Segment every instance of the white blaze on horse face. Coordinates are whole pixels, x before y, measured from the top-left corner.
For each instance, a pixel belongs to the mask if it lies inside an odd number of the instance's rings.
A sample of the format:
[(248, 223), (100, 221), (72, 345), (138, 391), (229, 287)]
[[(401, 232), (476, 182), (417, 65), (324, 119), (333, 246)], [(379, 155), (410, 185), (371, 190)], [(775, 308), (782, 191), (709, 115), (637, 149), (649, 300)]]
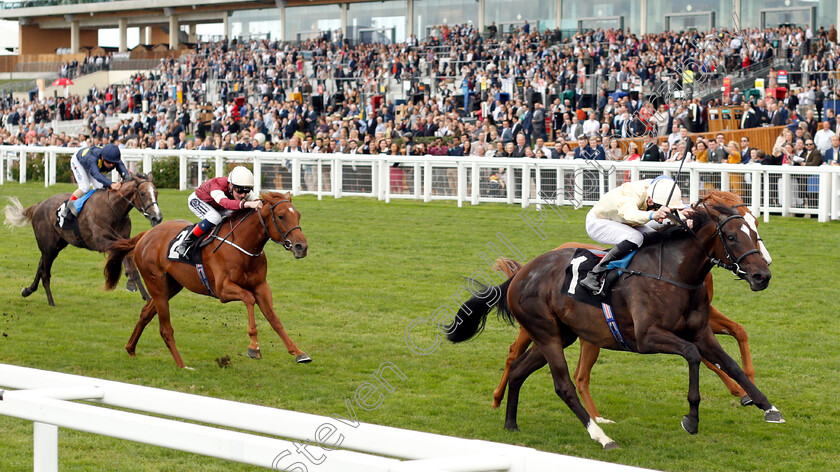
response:
[(757, 230), (756, 219), (751, 213), (747, 212), (744, 216), (744, 218), (747, 223), (752, 231), (755, 232), (756, 236), (758, 239), (759, 249), (765, 262), (768, 266), (772, 263), (772, 259)]

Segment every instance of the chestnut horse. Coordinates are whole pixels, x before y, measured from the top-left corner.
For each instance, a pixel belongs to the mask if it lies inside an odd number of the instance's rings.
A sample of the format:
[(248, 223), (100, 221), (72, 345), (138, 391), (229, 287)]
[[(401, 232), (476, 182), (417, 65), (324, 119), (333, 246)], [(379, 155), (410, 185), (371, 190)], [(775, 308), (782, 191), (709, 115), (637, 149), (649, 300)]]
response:
[(296, 356), (297, 363), (311, 362), (311, 358), (298, 348), (289, 337), (273, 308), (272, 292), (266, 280), (268, 262), (263, 248), (269, 240), (280, 244), (298, 259), (307, 256), (308, 244), (299, 224), (300, 214), (292, 205), (290, 193), (261, 193), (263, 205), (260, 210), (239, 210), (222, 223), (218, 234), (212, 242), (200, 249), (210, 294), (193, 265), (168, 259), (170, 242), (191, 222), (184, 220), (168, 221), (130, 239), (117, 241), (108, 250), (109, 256), (105, 265), (106, 290), (113, 289), (120, 276), (119, 265), (128, 256), (132, 257), (142, 276), (151, 297), (141, 311), (139, 319), (126, 346), (129, 356), (134, 357), (137, 343), (146, 325), (158, 314), (161, 336), (179, 368), (186, 367), (176, 347), (170, 317), (169, 300), (185, 288), (195, 293), (217, 297), (221, 302), (242, 301), (247, 309), (250, 341), (248, 357), (261, 358), (255, 318), (254, 305), (258, 305), (267, 320), (280, 337), (289, 353)]
[[(598, 423), (611, 423), (613, 422), (600, 416), (589, 389), (591, 371), (600, 353), (600, 347), (581, 339), (579, 359), (574, 375), (574, 379), (577, 389), (590, 416)], [(746, 330), (740, 325), (727, 317), (715, 307), (710, 306), (709, 324), (715, 334), (731, 335), (738, 341), (743, 372), (754, 382), (754, 368), (751, 357)], [(518, 337), (510, 347), (504, 370), (499, 384), (494, 391), (492, 408), (497, 408), (504, 397), (512, 362), (526, 351), (531, 343), (531, 338), (525, 330), (521, 328)], [(740, 197), (733, 193), (715, 190), (708, 194), (707, 202), (713, 202), (737, 208), (753, 231), (757, 233), (756, 220)], [(740, 386), (722, 371), (704, 358), (702, 362), (719, 376), (732, 395), (738, 397), (743, 407), (752, 404), (752, 400)], [(509, 277), (513, 276), (521, 267), (518, 261), (507, 259), (498, 259), (495, 268)], [(606, 250), (598, 245), (574, 242), (568, 242), (554, 249), (577, 248), (596, 250)], [(711, 272), (706, 276), (705, 283), (710, 302), (713, 298), (713, 282)], [(759, 249), (769, 265), (772, 261), (768, 252), (759, 236)]]
[[(56, 226), (56, 212), (60, 205), (69, 198), (71, 194), (58, 194), (24, 209), (17, 198), (10, 197), (10, 204), (5, 207), (6, 224), (20, 227), (28, 222), (32, 224), (41, 256), (34, 280), (30, 286), (22, 289), (22, 296), (27, 297), (37, 290), (40, 281), (43, 285), (50, 306), (55, 306), (50, 287), (51, 267), (57, 256), (68, 244), (104, 253), (115, 240), (129, 237), (131, 233), (131, 221), (128, 214), (132, 208), (137, 208), (151, 223), (153, 227), (163, 220), (157, 200), (157, 191), (150, 176), (139, 173), (122, 182), (120, 191), (106, 190), (97, 190), (89, 197), (78, 217), (78, 226), (81, 242), (75, 235), (73, 229), (62, 229)], [(139, 289), (144, 300), (148, 300), (149, 296), (142, 284), (136, 269), (130, 260), (124, 264), (127, 281), (126, 288), (131, 291)]]
[[(781, 414), (720, 346), (708, 323), (710, 306), (704, 279), (714, 265), (720, 265), (748, 282), (753, 291), (764, 290), (769, 284), (771, 273), (758, 248), (758, 238), (736, 209), (700, 200), (695, 206), (690, 225), (677, 226), (666, 232), (661, 244), (644, 246), (639, 250), (622, 277), (614, 284), (611, 294), (614, 317), (628, 350), (644, 354), (665, 353), (682, 355), (689, 364), (688, 413), (681, 421), (682, 427), (691, 434), (697, 434), (699, 423), (699, 367), (702, 357), (713, 362), (738, 383), (764, 412), (766, 422), (784, 423)], [(625, 350), (604, 321), (601, 308), (578, 302), (557, 288), (564, 287), (567, 267), (573, 265), (574, 250), (566, 249), (542, 254), (527, 264), (511, 278), (499, 286), (487, 287), (460, 307), (456, 320), (446, 328), (451, 342), (462, 342), (476, 335), (482, 328), (489, 312), (495, 307), (512, 323), (514, 317), (533, 339), (534, 346), (512, 364), (505, 427), (518, 430), (517, 415), (519, 393), (524, 380), (547, 362), (550, 367), (556, 392), (584, 425), (591, 438), (607, 449), (618, 447), (591, 418), (579, 400), (566, 363), (564, 349), (579, 337), (602, 348)]]

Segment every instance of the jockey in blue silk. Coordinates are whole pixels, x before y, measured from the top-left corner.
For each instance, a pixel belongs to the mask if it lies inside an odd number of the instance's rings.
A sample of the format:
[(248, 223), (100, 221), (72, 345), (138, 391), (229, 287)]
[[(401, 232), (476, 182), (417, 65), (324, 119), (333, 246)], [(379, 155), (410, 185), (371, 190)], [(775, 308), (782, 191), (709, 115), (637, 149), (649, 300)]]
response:
[(682, 219), (690, 215), (694, 211), (682, 202), (681, 191), (669, 177), (661, 176), (657, 178), (625, 183), (605, 194), (586, 216), (586, 231), (591, 238), (601, 244), (614, 245), (581, 282), (583, 286), (597, 294), (601, 291), (600, 275), (607, 271), (607, 263), (622, 259), (641, 246), (646, 236), (662, 226), (663, 220), (671, 213), (671, 209), (677, 209)]
[(103, 147), (86, 147), (77, 152), (70, 160), (70, 166), (78, 186), (71, 196), (70, 201), (63, 209), (60, 218), (66, 218), (71, 211), (77, 217), (79, 210), (73, 202), (83, 196), (91, 189), (109, 188), (113, 190), (119, 190), (121, 183), (112, 181), (102, 173), (116, 169), (123, 179), (127, 176), (128, 172), (121, 159), (120, 149), (116, 145), (108, 144)]

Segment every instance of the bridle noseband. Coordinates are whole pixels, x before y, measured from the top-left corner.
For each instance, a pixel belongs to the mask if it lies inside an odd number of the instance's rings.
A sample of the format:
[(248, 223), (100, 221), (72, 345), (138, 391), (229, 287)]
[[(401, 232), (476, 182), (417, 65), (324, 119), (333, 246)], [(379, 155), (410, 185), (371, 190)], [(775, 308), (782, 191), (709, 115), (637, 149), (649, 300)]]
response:
[[(715, 236), (719, 238), (729, 263), (723, 261), (714, 257), (700, 244), (711, 263), (715, 265), (731, 272), (740, 278), (747, 273), (741, 269), (739, 264), (748, 256), (754, 254), (762, 255), (759, 250), (754, 248), (745, 252), (739, 257), (736, 258), (728, 246), (723, 235), (723, 228), (730, 220), (737, 219), (744, 219), (743, 215), (737, 214), (729, 216), (721, 222), (715, 220), (716, 226)], [(695, 238), (700, 242), (694, 231), (688, 228)], [(703, 205), (708, 211), (708, 207), (704, 202)], [(734, 209), (736, 207), (729, 207)]]
[(145, 180), (137, 181), (134, 194), (131, 199), (128, 198), (119, 190), (114, 191), (115, 193), (132, 207), (136, 208), (142, 215), (151, 221), (151, 215), (147, 210), (152, 207), (158, 204), (156, 200), (143, 207), (136, 204), (133, 200), (136, 199), (138, 193), (142, 184), (147, 183), (151, 183), (151, 180), (147, 179)]
[(297, 229), (301, 229), (301, 226), (294, 226), (284, 233), (284, 232), (279, 226), (277, 220), (277, 216), (274, 212), (274, 208), (281, 203), (290, 203), (290, 200), (280, 200), (271, 205), (270, 209), (273, 223), (278, 233), (283, 235), (283, 240), (281, 241), (275, 239), (271, 236), (270, 231), (259, 210), (254, 210), (257, 214), (262, 225), (269, 239), (274, 242), (283, 246), (285, 249), (290, 251), (292, 247), (292, 243), (288, 238), (289, 234)]

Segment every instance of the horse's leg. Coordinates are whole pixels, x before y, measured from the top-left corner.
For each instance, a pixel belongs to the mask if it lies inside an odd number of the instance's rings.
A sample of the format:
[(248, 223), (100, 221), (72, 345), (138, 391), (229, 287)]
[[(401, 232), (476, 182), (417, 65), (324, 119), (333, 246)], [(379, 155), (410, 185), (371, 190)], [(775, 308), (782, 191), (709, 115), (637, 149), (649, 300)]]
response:
[(686, 431), (691, 434), (697, 434), (699, 423), (699, 405), (700, 401), (699, 382), (699, 367), (701, 360), (701, 356), (697, 346), (682, 339), (672, 332), (656, 327), (651, 327), (646, 330), (640, 330), (638, 325), (636, 331), (644, 334), (636, 337), (640, 353), (663, 353), (678, 354), (685, 358), (689, 366), (689, 376), (688, 401), (690, 409), (688, 415), (684, 416), (681, 424)]
[(184, 368), (186, 367), (175, 344), (174, 333), (170, 319), (169, 302), (169, 298), (158, 298), (152, 297), (157, 309), (160, 329), (160, 333), (176, 364), (180, 368)]
[[(709, 325), (715, 334), (725, 334), (733, 336), (738, 341), (742, 365), (742, 369), (749, 379), (754, 383), (754, 367), (751, 358), (751, 353), (749, 347), (747, 334), (743, 326), (733, 321), (724, 315), (712, 305), (710, 312)], [(709, 362), (704, 359), (704, 363), (712, 370), (719, 375), (721, 379), (733, 395), (740, 397), (742, 406), (752, 405), (752, 400), (740, 386), (719, 369)]]
[(534, 334), (534, 342), (539, 346), (549, 365), (554, 383), (555, 391), (575, 414), (586, 428), (592, 439), (600, 443), (605, 450), (613, 449), (618, 447), (617, 443), (610, 439), (590, 416), (580, 401), (576, 392), (575, 387), (570, 377), (568, 366), (565, 359), (563, 345), (558, 336), (546, 339), (545, 335), (541, 338)]
[(246, 306), (248, 318), (248, 334), (251, 340), (246, 352), (247, 356), (253, 359), (262, 359), (258, 338), (258, 334), (255, 317), (254, 303), (246, 303)]
[(186, 367), (177, 349), (174, 338), (174, 331), (171, 325), (169, 305), (169, 300), (184, 288), (166, 273), (161, 272), (160, 268), (153, 268), (154, 272), (142, 267), (144, 279), (148, 288), (151, 298), (141, 312), (141, 316), (129, 341), (126, 346), (127, 351), (132, 355), (141, 334), (145, 327), (157, 312), (159, 321), (160, 333), (177, 366), (181, 368)]
[(530, 337), (525, 329), (520, 327), (520, 331), (516, 340), (509, 348), (509, 354), (506, 360), (506, 364), (499, 384), (493, 393), (493, 399), (492, 408), (497, 409), (501, 401), (504, 397), (510, 374), (511, 364), (523, 354), (531, 343)]
[(149, 299), (142, 309), (140, 316), (131, 336), (125, 347), (128, 353), (132, 357), (134, 357), (137, 344), (144, 329), (157, 313), (157, 309), (154, 300)]
[(58, 240), (54, 248), (50, 251), (44, 253), (43, 262), (43, 266), (41, 269), (41, 281), (44, 288), (50, 306), (55, 306), (54, 300), (52, 295), (50, 286), (51, 274), (51, 267), (58, 254), (63, 248), (67, 246), (67, 242), (63, 240)]
[(125, 270), (125, 274), (127, 278), (126, 289), (133, 292), (139, 289), (141, 296), (144, 301), (148, 301), (150, 297), (144, 286), (144, 285), (131, 257), (126, 257), (123, 261), (123, 265)]
[[(257, 304), (267, 320), (275, 331), (280, 337), (288, 352), (296, 357), (296, 362), (301, 363), (310, 363), (312, 359), (295, 345), (285, 330), (281, 322), (277, 316), (273, 308), (273, 300), (271, 290), (267, 283), (262, 283), (255, 288), (254, 293)], [(253, 304), (251, 308), (253, 314)]]
[(580, 353), (579, 360), (574, 375), (574, 380), (576, 387), (591, 418), (598, 423), (614, 423), (614, 421), (601, 417), (596, 407), (589, 388), (591, 371), (598, 358), (600, 351), (600, 347), (580, 339)]
[(512, 362), (509, 379), (509, 388), (506, 411), (505, 424), (505, 428), (511, 430), (518, 430), (517, 417), (517, 412), (521, 387), (530, 374), (542, 368), (546, 363), (545, 357), (543, 356), (538, 347), (534, 346), (524, 354), (518, 357)]
[(27, 297), (36, 291), (41, 281), (42, 274), (43, 270), (45, 256), (47, 255), (42, 253), (35, 276), (34, 280), (31, 285), (22, 289), (21, 294), (23, 298)]
[(781, 423), (785, 422), (780, 412), (771, 404), (767, 398), (746, 375), (738, 365), (723, 349), (715, 337), (711, 329), (706, 329), (703, 333), (698, 333), (696, 345), (703, 357), (721, 368), (724, 372), (741, 386), (753, 400), (755, 405), (765, 412), (765, 418), (766, 422)]

